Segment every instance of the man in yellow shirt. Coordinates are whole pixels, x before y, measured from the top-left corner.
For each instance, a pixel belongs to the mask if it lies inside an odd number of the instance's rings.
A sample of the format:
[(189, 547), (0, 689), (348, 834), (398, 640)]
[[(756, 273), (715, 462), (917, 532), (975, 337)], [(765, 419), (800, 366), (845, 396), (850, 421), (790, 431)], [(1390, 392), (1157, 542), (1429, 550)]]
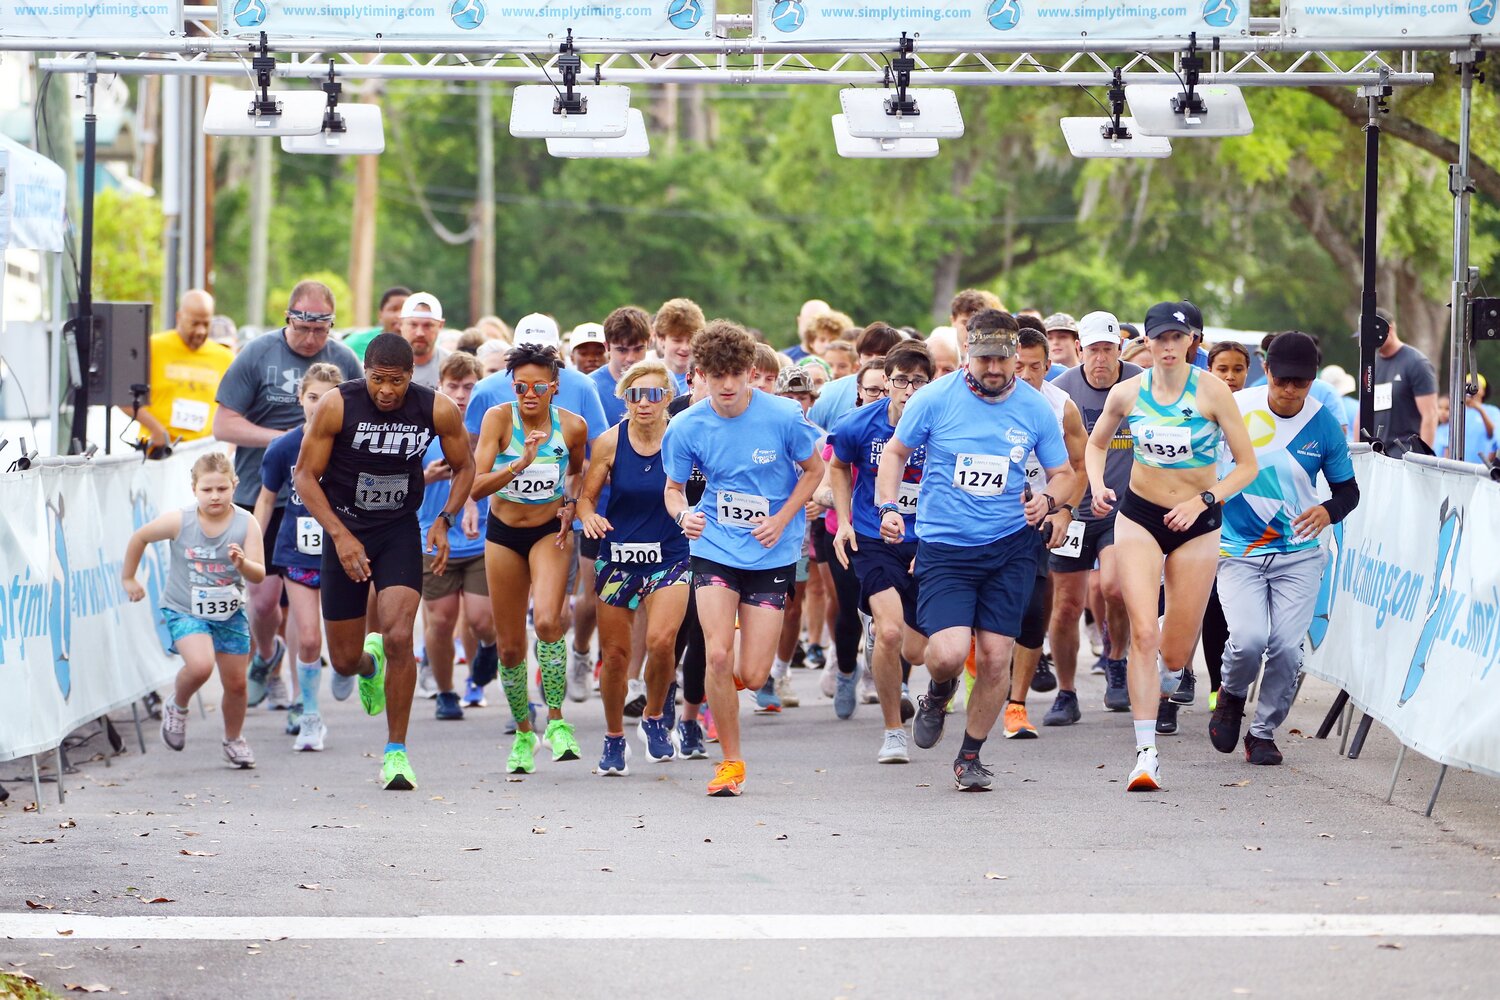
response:
[(214, 299), (206, 291), (194, 289), (184, 293), (177, 308), (175, 329), (152, 335), (150, 347), (150, 404), (129, 415), (139, 420), (141, 441), (149, 441), (149, 449), (154, 452), (176, 438), (188, 441), (210, 436), (212, 429), (214, 401), (217, 389), (234, 356), (229, 347), (208, 339), (214, 312)]

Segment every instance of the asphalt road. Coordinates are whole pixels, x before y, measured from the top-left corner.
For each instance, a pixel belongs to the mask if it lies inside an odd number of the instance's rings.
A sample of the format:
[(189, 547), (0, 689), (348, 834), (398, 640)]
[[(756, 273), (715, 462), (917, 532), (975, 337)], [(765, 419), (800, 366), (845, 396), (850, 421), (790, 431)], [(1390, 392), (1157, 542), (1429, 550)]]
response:
[[(949, 772), (961, 718), (951, 719), (944, 743), (903, 767), (875, 764), (881, 722), (873, 705), (842, 723), (816, 691), (817, 673), (796, 671), (804, 707), (746, 720), (747, 793), (735, 801), (704, 796), (710, 761), (651, 764), (637, 751), (629, 778), (598, 779), (589, 760), (554, 765), (544, 751), (535, 776), (506, 776), (500, 698), (460, 722), (438, 723), (419, 701), (410, 745), (420, 791), (385, 794), (377, 784), (384, 725), (361, 715), (356, 700), (332, 706), (327, 751), (293, 755), (278, 712), (253, 711), (246, 731), (260, 759), (255, 771), (232, 771), (218, 754), (217, 715), (191, 719), (186, 752), (170, 753), (148, 729), (148, 749), (105, 762), (77, 753), (66, 804), (29, 812), (25, 761), (0, 766), (13, 797), (0, 811), (0, 959), (55, 988), (98, 984), (134, 997), (581, 997), (640, 994), (817, 997), (1044, 995), (1051, 997), (1500, 996), (1500, 781), (1451, 774), (1433, 819), (1422, 817), (1435, 768), (1410, 753), (1393, 805), (1384, 804), (1395, 742), (1378, 729), (1359, 762), (1338, 757), (1338, 742), (1286, 735), (1287, 766), (1261, 769), (1212, 751), (1205, 705), (1182, 711), (1183, 735), (1162, 739), (1164, 792), (1131, 796), (1122, 786), (1133, 757), (1128, 717), (1101, 710), (1102, 679), (1084, 677), (1085, 721), (1030, 742), (992, 740), (983, 756), (996, 773), (996, 791), (978, 796), (954, 791)], [(1332, 692), (1311, 680), (1287, 726), (1311, 733)], [(587, 752), (596, 754), (602, 726), (598, 700), (568, 708)], [(1032, 695), (1038, 719), (1051, 696)]]

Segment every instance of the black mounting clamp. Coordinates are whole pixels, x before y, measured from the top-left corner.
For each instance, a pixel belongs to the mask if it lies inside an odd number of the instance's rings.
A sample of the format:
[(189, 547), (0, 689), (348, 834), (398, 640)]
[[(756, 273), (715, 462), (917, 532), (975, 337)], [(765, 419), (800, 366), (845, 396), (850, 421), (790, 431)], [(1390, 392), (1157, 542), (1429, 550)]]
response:
[[(1204, 65), (1204, 61), (1197, 48), (1196, 32), (1191, 32), (1189, 38), (1188, 50), (1181, 63), (1181, 69), (1184, 91), (1172, 99), (1171, 105), (1175, 114), (1200, 116), (1206, 113), (1207, 108), (1201, 95), (1196, 92)], [(1214, 50), (1218, 51), (1219, 41), (1216, 36), (1213, 41)]]
[(1126, 100), (1122, 68), (1116, 67), (1113, 72), (1113, 79), (1107, 95), (1109, 106), (1110, 122), (1100, 128), (1102, 136), (1107, 141), (1131, 140), (1133, 136), (1129, 129), (1123, 125), (1122, 120), (1126, 105)]
[(904, 117), (921, 115), (915, 99), (909, 95), (912, 73), (916, 67), (916, 62), (912, 55), (914, 48), (914, 41), (904, 31), (898, 42), (898, 57), (888, 65), (886, 72), (886, 81), (888, 86), (894, 76), (896, 92), (893, 96), (887, 97), (884, 102), (886, 115)]
[(571, 27), (564, 42), (560, 45), (557, 66), (562, 76), (564, 91), (554, 99), (553, 113), (561, 115), (581, 115), (586, 113), (588, 101), (584, 95), (574, 92), (582, 66), (581, 58), (574, 49)]
[(326, 133), (342, 133), (347, 131), (343, 116), (338, 113), (338, 102), (341, 95), (342, 87), (335, 77), (335, 63), (330, 59), (328, 77), (320, 86), (327, 96), (327, 104), (323, 118), (322, 131)]
[(254, 94), (249, 108), (249, 114), (254, 117), (279, 116), (282, 112), (281, 102), (271, 97), (269, 91), (277, 63), (271, 53), (266, 32), (261, 32), (258, 44), (251, 44), (252, 59), (251, 65), (255, 78), (257, 90)]

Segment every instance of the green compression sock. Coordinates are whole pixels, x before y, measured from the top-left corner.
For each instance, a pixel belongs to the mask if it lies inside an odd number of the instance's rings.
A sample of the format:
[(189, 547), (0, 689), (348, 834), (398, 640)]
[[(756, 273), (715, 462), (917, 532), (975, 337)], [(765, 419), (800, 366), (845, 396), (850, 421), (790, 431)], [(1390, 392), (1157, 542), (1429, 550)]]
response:
[(562, 707), (566, 693), (566, 641), (561, 639), (553, 642), (537, 641), (536, 646), (536, 655), (540, 668), (544, 698), (549, 708), (558, 709)]
[(500, 670), (502, 687), (514, 719), (518, 724), (528, 720), (528, 698), (526, 674), (526, 666), (524, 663), (515, 667), (503, 666)]

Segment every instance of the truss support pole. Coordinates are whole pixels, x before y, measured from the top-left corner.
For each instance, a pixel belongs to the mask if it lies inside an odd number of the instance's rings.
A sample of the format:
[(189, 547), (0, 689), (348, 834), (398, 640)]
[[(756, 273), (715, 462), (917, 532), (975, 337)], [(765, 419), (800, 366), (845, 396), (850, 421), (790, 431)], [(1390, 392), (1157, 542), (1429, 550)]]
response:
[(1470, 197), (1475, 187), (1469, 172), (1471, 111), (1476, 64), (1482, 53), (1476, 49), (1453, 53), (1452, 59), (1458, 66), (1461, 81), (1458, 160), (1449, 167), (1449, 187), (1454, 200), (1453, 244), (1449, 360), (1449, 397), (1452, 402), (1450, 424), (1451, 458), (1462, 459), (1464, 450), (1466, 410), (1464, 404), (1470, 359), (1469, 342), (1469, 299), (1474, 278), (1469, 267), (1470, 223)]

